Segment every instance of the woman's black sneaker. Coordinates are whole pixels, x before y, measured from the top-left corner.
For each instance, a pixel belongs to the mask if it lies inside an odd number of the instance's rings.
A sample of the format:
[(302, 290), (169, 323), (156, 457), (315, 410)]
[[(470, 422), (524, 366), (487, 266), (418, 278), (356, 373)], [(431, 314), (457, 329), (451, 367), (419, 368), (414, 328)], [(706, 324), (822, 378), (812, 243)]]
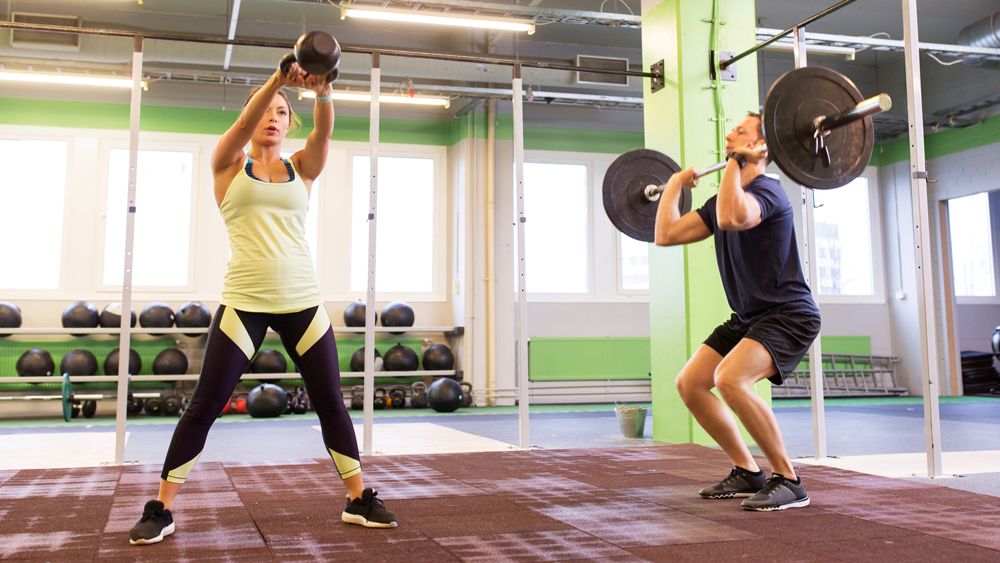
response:
[(381, 500), (377, 498), (377, 491), (370, 488), (365, 488), (361, 497), (348, 500), (341, 517), (343, 522), (375, 528), (393, 528), (398, 527), (395, 514), (388, 510)]
[(729, 475), (717, 484), (704, 488), (699, 491), (700, 496), (707, 499), (721, 499), (739, 497), (750, 497), (762, 489), (766, 483), (766, 479), (762, 470), (754, 473), (739, 467), (734, 467)]
[(745, 510), (766, 511), (775, 511), (808, 506), (811, 501), (800, 479), (796, 483), (779, 474), (774, 474), (760, 491), (754, 495), (742, 501), (741, 506)]
[(150, 500), (145, 504), (142, 518), (130, 529), (130, 545), (143, 545), (157, 543), (175, 531), (175, 527), (170, 510), (165, 509), (163, 502), (156, 500)]

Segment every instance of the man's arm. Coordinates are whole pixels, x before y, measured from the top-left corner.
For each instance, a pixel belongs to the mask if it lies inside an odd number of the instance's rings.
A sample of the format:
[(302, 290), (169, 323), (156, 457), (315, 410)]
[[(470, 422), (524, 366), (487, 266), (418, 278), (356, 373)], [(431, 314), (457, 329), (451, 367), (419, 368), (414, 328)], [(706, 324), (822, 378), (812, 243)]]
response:
[(697, 213), (689, 212), (681, 216), (679, 206), (680, 195), (682, 187), (693, 187), (697, 185), (697, 180), (694, 176), (694, 168), (689, 168), (672, 175), (661, 195), (657, 210), (654, 234), (654, 241), (657, 246), (669, 246), (685, 244), (702, 240), (709, 237), (711, 233), (708, 227)]
[(719, 228), (729, 231), (741, 231), (750, 229), (760, 224), (762, 220), (760, 205), (756, 198), (744, 190), (741, 184), (740, 166), (735, 158), (729, 158), (720, 185), (716, 204), (717, 216)]

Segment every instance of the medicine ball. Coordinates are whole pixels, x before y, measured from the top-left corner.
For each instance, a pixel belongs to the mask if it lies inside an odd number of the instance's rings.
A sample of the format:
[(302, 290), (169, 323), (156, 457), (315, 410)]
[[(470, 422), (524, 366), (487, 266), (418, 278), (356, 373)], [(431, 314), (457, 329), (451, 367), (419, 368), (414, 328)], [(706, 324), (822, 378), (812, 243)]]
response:
[(422, 361), (423, 369), (428, 370), (453, 370), (455, 363), (454, 355), (448, 346), (441, 344), (436, 344), (431, 346), (424, 352)]
[(383, 368), (387, 371), (414, 371), (418, 369), (419, 365), (419, 356), (411, 348), (398, 344), (389, 349), (384, 356), (383, 361)]
[[(104, 362), (104, 374), (113, 376), (118, 375), (119, 367), (119, 357), (120, 349), (116, 348), (109, 353)], [(140, 373), (142, 364), (140, 356), (135, 350), (130, 348), (129, 350), (128, 371), (129, 375), (136, 375)]]
[(258, 418), (278, 417), (286, 411), (288, 404), (288, 396), (285, 390), (281, 387), (277, 385), (268, 383), (263, 383), (252, 389), (249, 393), (247, 399), (247, 411), (251, 417)]
[[(4, 301), (0, 301), (0, 328), (19, 328), (22, 324), (22, 317), (20, 308), (16, 305), (12, 303)], [(5, 337), (10, 335), (0, 334), (0, 337)]]
[(62, 358), (60, 364), (59, 373), (64, 374), (86, 376), (90, 376), (97, 375), (98, 369), (98, 361), (95, 355), (87, 349), (75, 349), (66, 353)]
[(23, 353), (18, 359), (15, 367), (18, 375), (25, 377), (51, 376), (55, 371), (55, 363), (50, 353), (44, 349), (36, 348), (32, 348)]
[[(344, 309), (344, 318), (345, 326), (352, 327), (364, 327), (366, 320), (366, 303), (358, 301), (350, 304)], [(378, 314), (376, 311), (375, 318), (376, 325), (378, 321)]]
[(382, 326), (387, 327), (411, 327), (414, 325), (415, 317), (414, 311), (407, 303), (396, 301), (388, 304), (382, 311)]
[(65, 328), (96, 328), (99, 324), (99, 313), (95, 306), (85, 301), (79, 301), (71, 304), (62, 312), (62, 326)]
[(173, 311), (167, 304), (160, 302), (154, 302), (146, 306), (139, 315), (139, 322), (142, 327), (147, 328), (169, 328), (173, 326), (175, 316)]
[(439, 378), (432, 383), (428, 389), (428, 401), (431, 408), (438, 412), (452, 412), (460, 407), (462, 400), (462, 390), (459, 383), (449, 378)]
[[(361, 347), (352, 354), (349, 363), (350, 370), (353, 372), (362, 372), (365, 368), (364, 360), (365, 348)], [(375, 358), (382, 358), (380, 351), (376, 348), (374, 351)], [(380, 364), (377, 360), (375, 363), (375, 370), (377, 371)], [(384, 367), (384, 363), (382, 363), (382, 367)]]
[[(212, 315), (206, 306), (200, 302), (193, 301), (183, 304), (177, 311), (175, 317), (175, 323), (178, 328), (206, 328), (211, 325)], [(195, 334), (187, 334), (187, 336), (199, 336), (196, 332)]]
[[(119, 328), (121, 323), (122, 305), (119, 301), (107, 305), (102, 312), (99, 318), (99, 323), (102, 328)], [(130, 311), (130, 326), (134, 328), (136, 325), (136, 315), (134, 311)]]
[(185, 354), (180, 350), (176, 348), (167, 348), (158, 353), (154, 360), (152, 370), (155, 375), (179, 375), (186, 374), (188, 369), (188, 360)]
[(251, 362), (250, 367), (252, 373), (285, 373), (288, 371), (287, 360), (279, 351), (272, 349), (261, 349), (254, 357)]
[(302, 35), (296, 42), (294, 49), (295, 58), (301, 68), (309, 74), (316, 76), (327, 76), (339, 68), (341, 48), (336, 39), (328, 33), (321, 31), (311, 31)]

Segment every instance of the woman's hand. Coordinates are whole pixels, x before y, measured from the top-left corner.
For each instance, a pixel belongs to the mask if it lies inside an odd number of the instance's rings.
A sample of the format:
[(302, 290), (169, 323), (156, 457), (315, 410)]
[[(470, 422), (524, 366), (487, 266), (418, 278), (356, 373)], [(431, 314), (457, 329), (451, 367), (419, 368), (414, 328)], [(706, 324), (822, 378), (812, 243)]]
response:
[(312, 91), (319, 97), (329, 94), (332, 90), (332, 83), (326, 82), (326, 76), (306, 75), (302, 87)]

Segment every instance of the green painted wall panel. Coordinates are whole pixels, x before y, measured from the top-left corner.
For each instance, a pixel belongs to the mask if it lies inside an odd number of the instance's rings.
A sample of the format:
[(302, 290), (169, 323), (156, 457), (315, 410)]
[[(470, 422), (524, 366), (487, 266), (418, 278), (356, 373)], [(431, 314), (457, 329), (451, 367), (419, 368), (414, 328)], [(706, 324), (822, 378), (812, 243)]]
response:
[[(925, 153), (928, 160), (967, 150), (1000, 142), (1000, 115), (990, 117), (975, 125), (964, 128), (946, 129), (935, 133), (925, 134)], [(876, 146), (875, 154), (878, 158), (878, 165), (883, 166), (909, 160), (909, 138), (905, 136)]]
[(649, 338), (638, 337), (572, 338), (536, 337), (529, 341), (529, 379), (534, 381), (603, 380), (623, 380), (648, 379), (650, 371)]
[[(711, 46), (712, 2), (701, 0), (664, 0), (643, 15), (643, 68), (663, 59), (665, 64), (666, 88), (654, 94), (646, 91), (644, 116), (647, 146), (672, 156), (682, 166), (704, 166), (721, 159), (716, 142), (716, 107), (708, 69), (708, 53)], [(689, 357), (711, 331), (728, 317), (730, 312), (720, 281), (713, 242), (709, 240), (679, 249), (650, 247), (650, 304), (654, 418), (653, 437), (658, 440), (674, 442), (714, 443), (693, 421), (675, 390), (674, 379)], [(756, 60), (752, 56), (737, 64), (739, 81), (722, 83), (721, 97), (726, 119), (723, 129), (727, 131), (750, 110), (758, 108)], [(723, 23), (719, 31), (720, 50), (740, 51), (754, 40), (755, 24), (753, 7), (737, 0), (722, 0), (719, 5)], [(696, 208), (717, 192), (718, 175), (704, 179), (692, 194)], [(756, 387), (765, 399), (770, 399), (770, 387), (766, 383)]]

